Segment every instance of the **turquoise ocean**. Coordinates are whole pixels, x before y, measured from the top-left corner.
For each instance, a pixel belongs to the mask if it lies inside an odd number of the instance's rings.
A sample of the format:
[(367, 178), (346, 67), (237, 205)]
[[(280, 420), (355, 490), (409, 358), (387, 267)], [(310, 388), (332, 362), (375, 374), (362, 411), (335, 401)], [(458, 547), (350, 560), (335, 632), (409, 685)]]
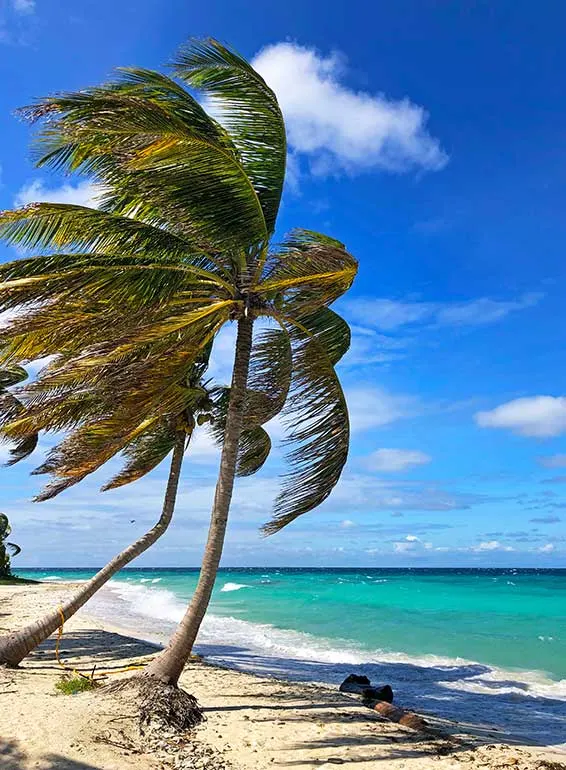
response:
[[(375, 684), (391, 683), (402, 705), (457, 720), (470, 722), (556, 746), (566, 742), (566, 570), (480, 569), (341, 569), (248, 568), (220, 570), (210, 610), (197, 643), (197, 651), (215, 662), (248, 671), (296, 680), (338, 683), (351, 672), (366, 673)], [(197, 569), (126, 569), (89, 602), (87, 611), (139, 637), (163, 643), (182, 614), (197, 581)], [(22, 576), (45, 580), (84, 580), (94, 574), (94, 570), (72, 569), (20, 570)]]

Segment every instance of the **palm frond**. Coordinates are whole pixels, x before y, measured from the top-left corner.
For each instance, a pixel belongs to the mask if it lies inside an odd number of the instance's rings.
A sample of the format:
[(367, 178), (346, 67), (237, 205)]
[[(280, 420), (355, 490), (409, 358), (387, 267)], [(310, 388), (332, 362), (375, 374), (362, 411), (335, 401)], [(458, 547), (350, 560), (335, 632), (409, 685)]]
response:
[(28, 375), (26, 370), (20, 366), (14, 365), (8, 368), (0, 369), (0, 391), (18, 384), (26, 380)]
[[(298, 316), (297, 320), (309, 333), (317, 338), (333, 365), (336, 365), (349, 349), (351, 340), (351, 332), (348, 323), (334, 311), (327, 307), (323, 306), (309, 313), (305, 316)], [(297, 328), (294, 333), (299, 333)]]
[(285, 441), (289, 448), (287, 458), (292, 470), (285, 477), (282, 489), (275, 502), (273, 518), (263, 528), (264, 534), (269, 535), (277, 532), (300, 516), (316, 507), (326, 499), (338, 481), (348, 456), (349, 438), (349, 420), (347, 406), (341, 386), (331, 361), (320, 341), (315, 337), (305, 339), (300, 337), (295, 340), (293, 354), (293, 376), (290, 394), (282, 414), (289, 435)]
[(161, 421), (129, 444), (124, 451), (127, 461), (123, 469), (106, 484), (102, 487), (102, 491), (113, 489), (133, 482), (144, 476), (156, 467), (173, 450), (177, 436), (177, 431), (174, 423), (170, 421)]
[(285, 329), (266, 329), (261, 332), (254, 341), (251, 354), (248, 378), (248, 394), (246, 406), (246, 424), (263, 425), (277, 415), (283, 407), (290, 387), (292, 367), (292, 355), (289, 335)]
[(251, 181), (261, 202), (269, 235), (274, 229), (280, 203), (285, 173), (286, 155), (286, 138), (284, 121), (275, 94), (247, 61), (215, 40), (200, 41), (194, 40), (179, 52), (174, 61), (174, 71), (176, 75), (211, 98), (214, 109), (219, 110), (219, 119), (226, 128), (239, 153), (242, 165)]
[(16, 544), (11, 542), (6, 542), (6, 546), (11, 552), (10, 556), (14, 557), (21, 553), (22, 549), (19, 545)]
[[(20, 383), (27, 379), (28, 374), (24, 368), (19, 366), (13, 366), (9, 368), (0, 370), (0, 441), (8, 441), (8, 436), (1, 431), (2, 426), (18, 418), (24, 410), (23, 403), (13, 394), (2, 390)], [(13, 443), (9, 450), (9, 458), (5, 465), (12, 466), (31, 455), (37, 446), (39, 436), (37, 431), (33, 430), (29, 433), (21, 436)]]
[(261, 426), (257, 426), (251, 429), (244, 429), (240, 436), (240, 441), (238, 451), (237, 470), (236, 472), (238, 476), (243, 477), (255, 474), (263, 465), (267, 459), (271, 450), (271, 440), (267, 432)]
[(347, 251), (342, 243), (309, 230), (294, 230), (278, 249), (270, 254), (264, 277), (254, 288), (261, 296), (275, 296), (278, 307), (284, 310), (288, 307), (294, 315), (299, 312), (306, 313), (311, 309), (330, 304), (350, 287), (356, 275), (358, 263)]
[(66, 248), (89, 254), (75, 254), (76, 263), (72, 261), (73, 255), (56, 254), (14, 261), (0, 266), (0, 280), (7, 281), (49, 275), (64, 270), (69, 270), (78, 265), (85, 267), (89, 256), (101, 263), (112, 263), (115, 257), (129, 258), (130, 264), (153, 265), (163, 260), (165, 264), (194, 274), (227, 288), (213, 262), (184, 238), (132, 217), (82, 206), (60, 203), (34, 203), (20, 209), (0, 212), (0, 237), (10, 244), (28, 249), (59, 249)]
[(57, 120), (50, 119), (39, 136), (38, 147), (43, 154), (39, 162), (92, 174), (110, 190), (107, 198), (102, 200), (102, 207), (116, 209), (118, 203), (121, 211), (166, 227), (181, 227), (193, 242), (224, 249), (264, 241), (268, 236), (260, 201), (224, 129), (208, 116), (196, 100), (176, 83), (160, 73), (134, 69), (125, 71), (119, 81), (79, 93), (53, 97), (27, 110), (31, 117), (58, 114)]

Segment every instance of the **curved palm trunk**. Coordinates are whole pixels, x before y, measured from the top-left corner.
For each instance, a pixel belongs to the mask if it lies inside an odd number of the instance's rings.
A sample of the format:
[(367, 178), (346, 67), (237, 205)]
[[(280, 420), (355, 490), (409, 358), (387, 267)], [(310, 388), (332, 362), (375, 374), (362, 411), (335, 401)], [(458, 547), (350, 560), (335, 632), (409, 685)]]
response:
[[(162, 513), (154, 527), (115, 557), (78, 591), (72, 598), (62, 605), (61, 609), (66, 620), (72, 616), (111, 578), (122, 568), (144, 552), (165, 533), (171, 521), (174, 510), (186, 438), (185, 432), (179, 432), (174, 448)], [(61, 624), (60, 612), (57, 608), (37, 621), (20, 630), (7, 635), (0, 640), (0, 664), (16, 666), (34, 649), (51, 635)]]
[(165, 650), (156, 657), (144, 671), (142, 676), (156, 679), (167, 685), (176, 685), (189, 656), (210, 600), (221, 558), (234, 483), (240, 434), (242, 429), (247, 382), (252, 342), (253, 321), (248, 318), (239, 319), (233, 375), (220, 467), (206, 546), (196, 589), (184, 616)]

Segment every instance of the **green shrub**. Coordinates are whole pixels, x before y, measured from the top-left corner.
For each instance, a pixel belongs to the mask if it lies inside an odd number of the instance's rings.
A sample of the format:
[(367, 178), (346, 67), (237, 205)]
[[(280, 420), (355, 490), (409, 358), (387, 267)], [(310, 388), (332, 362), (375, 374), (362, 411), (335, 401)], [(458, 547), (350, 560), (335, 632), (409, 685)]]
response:
[(85, 691), (89, 691), (95, 689), (99, 686), (96, 680), (81, 676), (63, 676), (55, 685), (56, 689), (61, 693), (67, 695), (74, 695)]

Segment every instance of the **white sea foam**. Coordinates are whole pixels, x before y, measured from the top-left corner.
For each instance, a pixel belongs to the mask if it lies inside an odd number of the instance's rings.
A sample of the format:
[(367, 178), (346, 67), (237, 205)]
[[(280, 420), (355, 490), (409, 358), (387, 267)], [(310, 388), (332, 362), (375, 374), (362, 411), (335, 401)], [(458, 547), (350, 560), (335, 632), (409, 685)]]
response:
[[(253, 623), (236, 617), (225, 617), (209, 614), (205, 619), (198, 638), (197, 650), (209, 660), (242, 670), (302, 681), (316, 681), (337, 684), (351, 672), (365, 673), (375, 684), (389, 682), (404, 706), (424, 713), (429, 712), (451, 719), (486, 726), (495, 732), (503, 730), (519, 737), (560, 747), (566, 734), (566, 679), (556, 683), (537, 671), (509, 671), (463, 659), (431, 655), (411, 656), (404, 653), (365, 649), (348, 640), (327, 639), (299, 631), (276, 628), (268, 624)], [(165, 641), (184, 613), (185, 605), (172, 591), (152, 586), (113, 581), (92, 599), (93, 611), (137, 635), (152, 641)], [(226, 583), (222, 590), (237, 590), (247, 585)]]
[(43, 580), (50, 580), (54, 581), (58, 580), (62, 580), (62, 578), (60, 576), (56, 575), (45, 576), (47, 577), (43, 578)]
[(220, 590), (222, 592), (230, 592), (237, 591), (244, 588), (252, 587), (246, 584), (240, 584), (231, 582), (227, 582)]

